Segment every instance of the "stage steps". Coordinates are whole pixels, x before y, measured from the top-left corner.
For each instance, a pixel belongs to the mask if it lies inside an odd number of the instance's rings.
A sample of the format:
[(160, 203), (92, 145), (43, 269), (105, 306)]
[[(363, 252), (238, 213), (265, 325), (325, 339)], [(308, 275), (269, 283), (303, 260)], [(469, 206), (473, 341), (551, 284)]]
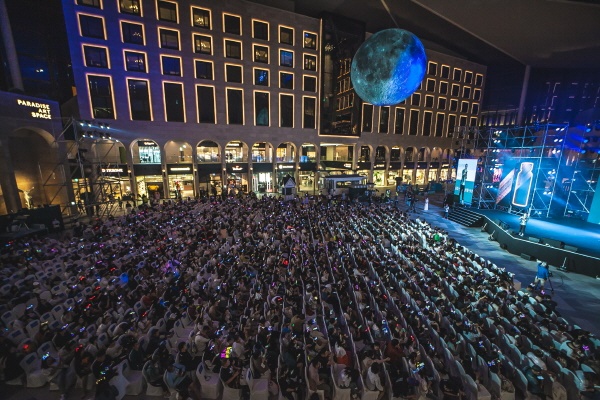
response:
[(474, 212), (467, 208), (461, 207), (454, 207), (449, 213), (448, 219), (454, 222), (458, 223), (467, 227), (479, 227), (483, 226), (484, 217), (481, 215)]

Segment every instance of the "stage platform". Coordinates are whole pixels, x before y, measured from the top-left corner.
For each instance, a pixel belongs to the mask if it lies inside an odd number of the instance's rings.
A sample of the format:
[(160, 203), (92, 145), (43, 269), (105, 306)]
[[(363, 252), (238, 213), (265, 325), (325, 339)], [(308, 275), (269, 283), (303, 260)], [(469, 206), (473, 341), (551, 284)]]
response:
[[(595, 257), (600, 258), (600, 224), (593, 224), (577, 219), (569, 218), (564, 218), (555, 219), (544, 219), (532, 218), (528, 221), (524, 237), (526, 239), (530, 237), (541, 239), (547, 238), (564, 243), (566, 245), (576, 248), (578, 253), (586, 254)], [(493, 220), (498, 220), (508, 224), (510, 230), (517, 232), (519, 231), (519, 216), (514, 214), (509, 213), (496, 210), (472, 209), (472, 211), (483, 215)]]

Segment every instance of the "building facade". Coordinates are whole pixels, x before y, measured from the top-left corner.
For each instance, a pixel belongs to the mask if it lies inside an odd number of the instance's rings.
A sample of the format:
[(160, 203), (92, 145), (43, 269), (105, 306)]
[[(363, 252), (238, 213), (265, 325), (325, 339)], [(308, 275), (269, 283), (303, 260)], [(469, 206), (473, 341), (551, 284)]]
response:
[[(245, 191), (276, 192), (283, 177), (288, 174), (295, 177), (301, 191), (310, 192), (318, 190), (318, 178), (324, 174), (352, 171), (364, 174), (380, 188), (395, 185), (395, 177), (403, 177), (405, 182), (421, 184), (450, 178), (451, 160), (459, 146), (454, 134), (457, 126), (477, 126), (485, 82), (486, 67), (456, 57), (428, 50), (428, 71), (420, 89), (399, 105), (380, 108), (363, 102), (353, 93), (349, 70), (351, 58), (334, 59), (331, 65), (326, 62), (328, 49), (323, 46), (323, 20), (240, 0), (217, 2), (202, 0), (181, 1), (157, 0), (62, 0), (77, 94), (76, 135), (88, 161), (95, 164), (92, 173), (107, 174), (119, 196), (129, 194), (166, 198), (194, 196), (204, 192), (220, 193), (223, 188)], [(322, 129), (321, 116), (325, 101), (322, 83), (326, 72), (340, 74), (333, 88), (335, 102), (326, 106), (337, 115), (344, 115), (347, 108), (361, 115), (351, 117), (354, 127), (345, 134)], [(91, 177), (81, 175), (74, 184), (76, 195), (81, 193), (78, 183)]]

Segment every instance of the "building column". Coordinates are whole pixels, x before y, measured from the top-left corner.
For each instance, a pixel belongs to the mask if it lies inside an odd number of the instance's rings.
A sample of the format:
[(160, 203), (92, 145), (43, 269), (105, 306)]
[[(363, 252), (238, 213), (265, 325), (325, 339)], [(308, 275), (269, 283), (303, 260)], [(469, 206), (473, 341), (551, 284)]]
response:
[(8, 213), (14, 213), (20, 210), (22, 206), (16, 180), (9, 147), (9, 138), (5, 136), (0, 142), (0, 185)]
[(24, 90), (19, 64), (11, 27), (6, 7), (5, 0), (0, 0), (0, 32), (6, 53), (10, 75), (10, 83), (12, 84), (12, 88), (18, 89), (22, 91)]

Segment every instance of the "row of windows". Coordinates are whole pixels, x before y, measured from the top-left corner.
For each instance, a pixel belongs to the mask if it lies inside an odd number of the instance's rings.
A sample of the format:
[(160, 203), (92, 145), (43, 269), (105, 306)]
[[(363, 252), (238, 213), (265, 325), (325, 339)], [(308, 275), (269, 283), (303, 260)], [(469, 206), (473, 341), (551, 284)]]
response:
[[(116, 119), (111, 78), (106, 76), (88, 75), (87, 78), (93, 118), (106, 119)], [(134, 79), (127, 79), (130, 120), (153, 121), (151, 103), (149, 80)], [(183, 84), (175, 82), (163, 82), (163, 94), (165, 117), (167, 122), (186, 122)], [(216, 124), (216, 101), (215, 90), (214, 86), (196, 85), (197, 122)], [(241, 125), (245, 124), (243, 89), (225, 88), (225, 95), (227, 124)], [(270, 92), (254, 91), (254, 126), (271, 126), (270, 115)], [(294, 95), (279, 93), (279, 127), (294, 128)], [(302, 129), (316, 129), (316, 97), (302, 96)]]
[[(406, 109), (397, 107), (395, 110), (395, 117), (393, 131), (394, 134), (398, 134), (419, 135), (419, 131), (422, 136), (434, 136), (438, 137), (451, 136), (458, 122), (458, 126), (473, 126), (477, 126), (477, 117), (469, 117), (465, 115), (448, 115), (444, 113), (436, 113), (434, 121), (434, 113), (429, 111), (419, 112), (419, 110), (411, 110), (407, 113)], [(369, 104), (363, 104), (362, 127), (362, 132), (373, 132), (373, 106)], [(389, 133), (391, 107), (381, 107), (378, 128), (378, 132), (386, 134)], [(447, 125), (445, 125), (446, 119), (447, 115)]]
[[(450, 86), (448, 82), (440, 81), (437, 89), (439, 94), (450, 95), (456, 97), (462, 97), (466, 99), (470, 99), (472, 95), (473, 100), (480, 101), (481, 99), (481, 89), (476, 88), (474, 89), (470, 87), (466, 86), (462, 86), (462, 93), (461, 90), (461, 86), (457, 84), (451, 84)], [(425, 85), (425, 90), (428, 92), (436, 92), (436, 80), (432, 79), (427, 79)], [(448, 89), (451, 88), (450, 93), (449, 93)]]
[[(109, 58), (107, 54), (108, 49), (103, 47), (84, 45), (84, 59), (86, 67), (103, 68), (110, 68), (109, 62)], [(126, 50), (124, 50), (124, 64), (126, 71), (137, 72), (148, 72), (147, 64), (146, 53)], [(161, 55), (161, 72), (163, 75), (176, 76), (183, 76), (182, 65), (182, 58), (173, 56)], [(201, 79), (214, 80), (214, 66), (212, 61), (202, 60), (194, 60), (194, 70), (196, 79)], [(233, 83), (243, 83), (243, 65), (225, 64), (225, 81)], [(253, 68), (253, 84), (261, 86), (270, 86), (270, 69)], [(279, 87), (285, 89), (295, 89), (295, 84), (294, 73), (279, 71)], [(317, 78), (313, 76), (304, 75), (302, 85), (304, 91), (316, 92), (317, 88)]]
[[(458, 100), (452, 99), (448, 103), (446, 98), (439, 97), (436, 109), (443, 110), (454, 111), (464, 113), (469, 113), (477, 115), (479, 112), (479, 103), (472, 103), (465, 101), (460, 102), (460, 111), (459, 108), (459, 104)], [(354, 104), (354, 94), (350, 94), (337, 97), (336, 111), (341, 111), (347, 108), (351, 108)], [(429, 108), (434, 108), (434, 96), (425, 96), (425, 100), (424, 107)], [(414, 99), (420, 99), (420, 95), (416, 94), (412, 94), (410, 106), (421, 106), (420, 101)]]
[[(81, 14), (79, 14), (81, 36), (98, 39), (105, 39), (105, 33), (102, 19), (97, 17)], [(121, 21), (122, 37), (124, 43), (133, 44), (145, 44), (143, 26), (138, 24)], [(159, 42), (160, 47), (166, 49), (180, 50), (180, 31), (163, 28), (158, 28)], [(213, 42), (211, 36), (194, 33), (192, 37), (193, 52), (201, 54), (213, 55)], [(242, 59), (242, 42), (236, 40), (224, 39), (224, 56), (227, 58)], [(270, 50), (269, 46), (253, 44), (253, 62), (269, 63), (270, 59), (269, 54)], [(279, 49), (279, 66), (294, 67), (294, 50)], [(306, 70), (316, 71), (317, 67), (317, 55), (303, 54), (303, 68)]]
[[(473, 84), (478, 87), (481, 87), (483, 83), (483, 74), (475, 74), (471, 71), (464, 71), (464, 75), (462, 69), (458, 68), (453, 68), (452, 73), (452, 80), (469, 84)], [(450, 79), (450, 73), (451, 67), (447, 65), (442, 65), (440, 69), (436, 62), (429, 61), (428, 66), (427, 75), (439, 76), (443, 79)], [(473, 78), (475, 75), (475, 80), (473, 83)]]
[[(178, 16), (177, 3), (168, 1), (163, 1), (159, 0), (157, 6), (157, 20), (178, 23)], [(211, 17), (211, 11), (207, 9), (192, 7), (191, 10), (192, 26), (212, 30)], [(242, 36), (242, 25), (241, 17), (231, 14), (223, 13), (223, 31), (229, 34)], [(260, 40), (269, 41), (269, 22), (252, 19), (252, 38)], [(295, 42), (295, 29), (287, 26), (279, 25), (279, 43), (293, 46)], [(135, 0), (120, 0), (120, 11), (123, 13), (141, 16), (141, 8), (139, 2)], [(317, 50), (317, 34), (303, 30), (303, 38), (302, 43), (304, 48)], [(87, 16), (87, 19), (94, 18), (99, 21), (94, 22), (97, 25), (103, 25), (103, 19), (100, 17)], [(79, 0), (79, 4), (84, 5), (90, 5), (88, 0)]]

